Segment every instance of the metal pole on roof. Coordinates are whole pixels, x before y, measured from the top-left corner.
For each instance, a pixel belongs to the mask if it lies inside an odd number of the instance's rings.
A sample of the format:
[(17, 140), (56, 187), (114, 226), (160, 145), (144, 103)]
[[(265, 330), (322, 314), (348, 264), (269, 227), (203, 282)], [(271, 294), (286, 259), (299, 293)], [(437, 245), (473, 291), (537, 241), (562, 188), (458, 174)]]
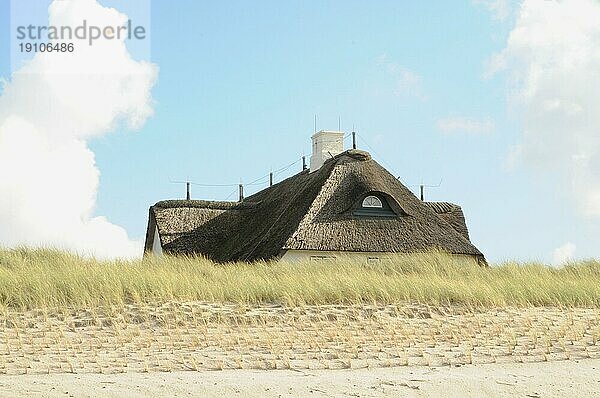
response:
[(243, 188), (243, 184), (239, 184), (239, 193), (238, 200), (239, 202), (243, 201), (244, 197)]
[(307, 169), (306, 160), (306, 156), (302, 156), (302, 169), (303, 171)]
[(269, 179), (269, 186), (272, 186), (273, 184), (273, 172), (270, 172)]
[(356, 132), (353, 131), (352, 134), (352, 147), (353, 149), (357, 149), (356, 144)]
[[(419, 186), (420, 190), (420, 197), (421, 201), (424, 201), (424, 189), (425, 187), (430, 188), (436, 188), (441, 186), (443, 179), (440, 179), (440, 182), (436, 185), (426, 185), (423, 183), (422, 182)], [(399, 177), (398, 178), (399, 180)]]
[(189, 200), (191, 199), (190, 186), (191, 184), (188, 180), (186, 183), (186, 200), (190, 201)]
[(240, 203), (243, 199), (244, 201), (244, 184), (240, 184), (239, 187), (239, 201)]

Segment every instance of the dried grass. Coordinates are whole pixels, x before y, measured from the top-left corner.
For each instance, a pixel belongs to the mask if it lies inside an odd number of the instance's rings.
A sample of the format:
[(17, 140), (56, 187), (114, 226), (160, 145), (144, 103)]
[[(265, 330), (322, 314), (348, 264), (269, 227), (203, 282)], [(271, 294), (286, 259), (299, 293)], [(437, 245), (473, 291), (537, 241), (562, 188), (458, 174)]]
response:
[(18, 248), (0, 251), (0, 306), (9, 309), (54, 308), (91, 308), (138, 303), (196, 301), (256, 305), (269, 303), (296, 306), (319, 304), (343, 304), (350, 305), (370, 303), (384, 304), (406, 302), (434, 305), (458, 304), (468, 307), (555, 306), (596, 308), (600, 306), (600, 262), (592, 260), (555, 268), (535, 263), (524, 264), (511, 262), (484, 268), (467, 259), (449, 256), (439, 252), (395, 256), (392, 260), (377, 264), (366, 264), (349, 260), (330, 262), (286, 264), (282, 262), (242, 263), (219, 265), (199, 257), (152, 257), (130, 261), (99, 261), (55, 250)]

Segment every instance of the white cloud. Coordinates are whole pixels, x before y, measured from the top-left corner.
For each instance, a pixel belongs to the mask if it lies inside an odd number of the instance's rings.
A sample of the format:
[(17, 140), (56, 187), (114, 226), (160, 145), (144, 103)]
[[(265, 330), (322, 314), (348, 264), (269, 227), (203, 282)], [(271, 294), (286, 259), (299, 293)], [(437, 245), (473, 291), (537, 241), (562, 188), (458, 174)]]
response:
[(561, 191), (567, 190), (584, 215), (600, 217), (600, 113), (597, 108), (600, 103), (600, 12), (600, 2), (593, 0), (567, 0), (561, 1), (525, 0), (520, 7), (515, 25), (510, 33), (506, 48), (491, 58), (490, 72), (508, 71), (511, 83), (511, 105), (521, 115), (523, 132), (519, 145), (521, 162), (536, 172), (551, 175), (562, 183), (556, 185)]
[(473, 3), (477, 5), (482, 5), (486, 7), (493, 14), (495, 19), (502, 21), (506, 20), (511, 14), (513, 9), (513, 5), (514, 1), (508, 0), (473, 0)]
[[(132, 241), (123, 228), (111, 223), (104, 217), (94, 215), (100, 173), (95, 164), (94, 155), (87, 146), (88, 139), (106, 134), (122, 123), (133, 129), (140, 128), (153, 111), (150, 91), (157, 77), (157, 66), (146, 62), (136, 62), (130, 56), (122, 40), (97, 40), (91, 48), (85, 41), (75, 40), (75, 53), (39, 53), (28, 63), (12, 75), (0, 98), (0, 211), (0, 245), (10, 246), (14, 245), (55, 246), (101, 257), (127, 257), (141, 255), (141, 242)], [(114, 9), (101, 6), (95, 0), (63, 1), (55, 0), (49, 7), (50, 25), (78, 25), (85, 18), (89, 23), (101, 26), (119, 26), (128, 18)]]
[(495, 125), (491, 119), (483, 119), (481, 120), (464, 117), (449, 117), (438, 120), (437, 124), (438, 128), (442, 133), (449, 134), (454, 133), (479, 134), (488, 134), (494, 131)]
[(403, 96), (414, 97), (423, 101), (427, 99), (422, 86), (422, 79), (420, 75), (396, 62), (389, 59), (387, 55), (383, 54), (377, 58), (377, 64), (392, 81), (391, 89), (395, 96)]
[(576, 249), (576, 245), (570, 242), (568, 242), (563, 245), (555, 249), (552, 254), (553, 261), (553, 265), (561, 265), (566, 263), (572, 260), (574, 256)]

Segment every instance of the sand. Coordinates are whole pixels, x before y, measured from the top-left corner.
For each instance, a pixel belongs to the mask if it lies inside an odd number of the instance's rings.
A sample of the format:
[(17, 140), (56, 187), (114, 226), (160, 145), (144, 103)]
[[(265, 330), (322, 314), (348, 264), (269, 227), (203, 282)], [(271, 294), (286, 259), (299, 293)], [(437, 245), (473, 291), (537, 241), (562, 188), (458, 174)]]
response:
[(310, 306), (289, 308), (278, 306), (244, 307), (234, 305), (197, 303), (169, 303), (158, 305), (135, 305), (103, 311), (89, 310), (69, 312), (37, 311), (10, 313), (0, 316), (0, 375), (70, 373), (119, 373), (192, 370), (269, 369), (349, 369), (406, 366), (437, 366), (492, 363), (539, 362), (559, 360), (600, 359), (600, 310), (580, 308), (515, 308), (468, 310), (459, 307), (435, 308), (405, 304), (393, 306)]
[(474, 309), (457, 306), (433, 307), (412, 304), (347, 306), (333, 305), (289, 307), (268, 304), (257, 307), (196, 302), (174, 303), (136, 304), (102, 309), (7, 311), (0, 313), (0, 397), (49, 396), (262, 396), (519, 396), (600, 396), (600, 309), (539, 307)]
[(519, 364), (490, 364), (437, 367), (404, 367), (349, 370), (316, 370), (303, 372), (286, 370), (239, 370), (157, 373), (142, 374), (138, 373), (106, 375), (96, 374), (71, 374), (0, 376), (0, 396), (5, 397), (239, 397), (465, 397), (587, 397), (600, 396), (600, 360), (588, 360)]

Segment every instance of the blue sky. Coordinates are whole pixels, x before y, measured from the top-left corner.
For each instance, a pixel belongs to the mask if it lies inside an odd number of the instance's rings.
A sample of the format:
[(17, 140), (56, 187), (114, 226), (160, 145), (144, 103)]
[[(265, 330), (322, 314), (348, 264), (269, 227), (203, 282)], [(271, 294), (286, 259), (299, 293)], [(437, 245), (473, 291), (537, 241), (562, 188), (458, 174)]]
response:
[[(163, 199), (184, 197), (185, 188), (169, 181), (188, 179), (201, 184), (234, 184), (253, 180), (309, 154), (315, 114), (318, 129), (337, 129), (339, 116), (344, 131), (358, 130), (360, 146), (416, 192), (419, 182), (434, 185), (443, 180), (440, 187), (425, 190), (427, 199), (458, 203), (463, 207), (473, 242), (494, 262), (511, 259), (552, 261), (552, 251), (570, 241), (576, 244), (576, 258), (600, 256), (596, 238), (600, 232), (599, 219), (583, 215), (559, 186), (563, 182), (550, 173), (537, 173), (526, 167), (506, 167), (508, 155), (524, 134), (520, 110), (510, 106), (510, 73), (484, 77), (489, 59), (507, 46), (507, 38), (515, 23), (515, 14), (499, 19), (484, 5), (469, 1), (437, 2), (360, 1), (214, 2), (183, 0), (174, 2), (153, 1), (151, 13), (151, 60), (160, 70), (152, 93), (155, 114), (135, 133), (121, 126), (109, 134), (88, 141), (101, 174), (95, 213), (126, 229), (132, 238), (143, 238), (149, 205)], [(0, 15), (0, 75), (10, 81), (8, 2), (3, 0)], [(193, 199), (226, 199), (237, 187), (192, 187)], [(444, 120), (478, 120), (479, 131), (444, 130)], [(99, 1), (127, 13), (127, 5), (118, 1)], [(260, 187), (247, 187), (251, 194)]]

